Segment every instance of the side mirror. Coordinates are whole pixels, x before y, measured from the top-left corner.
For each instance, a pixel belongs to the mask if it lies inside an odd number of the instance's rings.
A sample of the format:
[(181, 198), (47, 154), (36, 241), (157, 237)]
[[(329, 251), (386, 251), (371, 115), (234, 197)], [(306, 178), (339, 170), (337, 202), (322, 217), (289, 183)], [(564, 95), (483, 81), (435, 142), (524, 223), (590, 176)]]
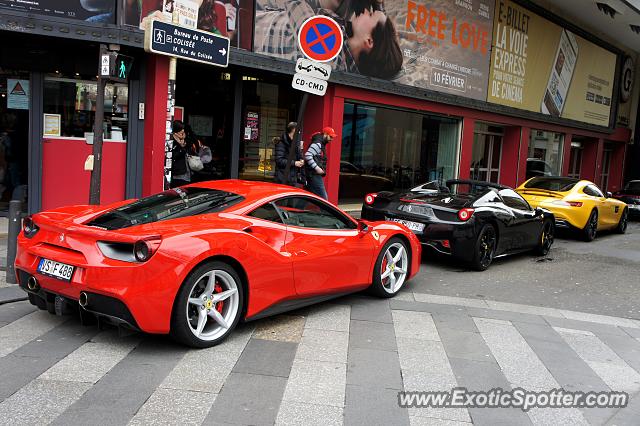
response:
[(614, 195), (610, 192), (606, 192), (606, 197), (608, 198), (612, 198), (613, 196)]
[(362, 221), (358, 221), (358, 225), (357, 228), (358, 232), (364, 234), (368, 232), (369, 230), (369, 226), (363, 222)]

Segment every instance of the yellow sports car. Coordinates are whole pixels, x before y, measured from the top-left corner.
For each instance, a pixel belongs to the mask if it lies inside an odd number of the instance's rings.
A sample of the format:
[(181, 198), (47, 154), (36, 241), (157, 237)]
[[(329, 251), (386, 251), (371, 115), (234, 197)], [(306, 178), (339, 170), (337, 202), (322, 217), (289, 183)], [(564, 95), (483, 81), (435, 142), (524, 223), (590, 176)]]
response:
[(544, 176), (531, 178), (515, 190), (526, 199), (532, 208), (540, 207), (549, 210), (554, 214), (556, 227), (572, 228), (580, 230), (585, 241), (592, 241), (596, 236), (597, 231), (613, 229), (620, 233), (625, 233), (627, 228), (628, 208), (624, 202), (611, 198), (611, 193), (604, 194), (595, 184), (589, 181), (565, 177)]

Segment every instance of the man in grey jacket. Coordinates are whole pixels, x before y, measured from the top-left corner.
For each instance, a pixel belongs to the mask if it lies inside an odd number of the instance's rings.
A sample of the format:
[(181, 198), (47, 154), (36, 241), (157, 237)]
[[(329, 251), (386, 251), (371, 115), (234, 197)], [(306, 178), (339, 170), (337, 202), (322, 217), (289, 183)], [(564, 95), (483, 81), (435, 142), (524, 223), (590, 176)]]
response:
[(327, 157), (325, 147), (337, 135), (333, 128), (329, 127), (324, 127), (321, 132), (317, 133), (312, 136), (311, 143), (305, 154), (306, 173), (308, 181), (306, 189), (325, 199), (328, 199), (327, 193), (324, 184), (323, 178), (326, 174)]

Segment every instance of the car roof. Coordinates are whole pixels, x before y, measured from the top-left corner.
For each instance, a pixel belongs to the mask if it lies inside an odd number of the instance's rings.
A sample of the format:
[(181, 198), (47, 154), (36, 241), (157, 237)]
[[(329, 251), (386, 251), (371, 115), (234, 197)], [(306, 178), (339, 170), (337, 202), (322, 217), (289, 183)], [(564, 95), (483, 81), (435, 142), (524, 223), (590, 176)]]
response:
[(271, 183), (258, 181), (252, 181), (233, 179), (225, 180), (207, 181), (189, 185), (191, 187), (195, 187), (213, 189), (230, 192), (244, 197), (246, 201), (250, 202), (276, 195), (285, 194), (298, 193), (302, 195), (308, 194), (307, 192), (292, 186)]
[(451, 179), (446, 181), (447, 186), (454, 184), (467, 184), (472, 185), (483, 186), (491, 188), (502, 189), (511, 189), (510, 187), (490, 182), (477, 180), (465, 179)]

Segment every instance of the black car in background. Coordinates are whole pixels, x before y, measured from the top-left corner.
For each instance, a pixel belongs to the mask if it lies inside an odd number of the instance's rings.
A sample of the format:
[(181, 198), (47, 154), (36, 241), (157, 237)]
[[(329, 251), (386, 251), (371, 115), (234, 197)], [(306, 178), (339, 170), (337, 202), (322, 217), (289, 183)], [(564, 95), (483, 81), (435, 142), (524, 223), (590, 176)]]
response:
[(532, 209), (526, 200), (509, 187), (481, 181), (465, 180), (448, 180), (445, 187), (441, 187), (434, 182), (417, 187), (408, 192), (381, 192), (367, 195), (362, 208), (361, 217), (368, 220), (389, 220), (402, 223), (415, 233), (422, 243), (444, 254), (451, 255), (468, 263), (476, 270), (486, 270), (495, 257), (531, 250), (540, 255), (547, 255), (554, 240), (554, 218), (552, 213), (543, 209)]
[(613, 194), (613, 198), (615, 198), (626, 203), (628, 205), (628, 209), (629, 217), (633, 217), (637, 218), (640, 217), (640, 180), (633, 180), (628, 182), (622, 190), (618, 191)]

